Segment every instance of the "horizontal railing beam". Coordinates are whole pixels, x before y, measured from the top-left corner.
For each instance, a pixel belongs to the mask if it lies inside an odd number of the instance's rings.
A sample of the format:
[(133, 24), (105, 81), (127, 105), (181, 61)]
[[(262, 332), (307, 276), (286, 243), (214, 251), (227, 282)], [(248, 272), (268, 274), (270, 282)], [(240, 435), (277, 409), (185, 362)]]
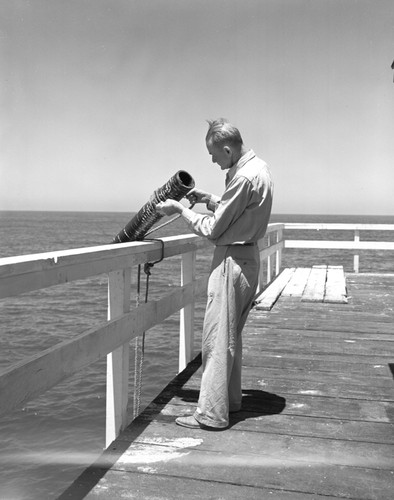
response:
[(284, 223), (285, 229), (306, 230), (343, 230), (380, 231), (394, 231), (394, 224), (376, 224), (344, 223)]
[(285, 240), (285, 248), (299, 248), (322, 249), (338, 249), (361, 250), (394, 250), (394, 242), (386, 242), (364, 241), (342, 241), (320, 240)]
[[(94, 276), (160, 259), (162, 255), (162, 244), (156, 240), (151, 242), (133, 242), (57, 252), (6, 258), (0, 259), (0, 299), (44, 288)], [(207, 247), (211, 245), (207, 240), (194, 235), (161, 238), (164, 243), (164, 254), (165, 258)]]
[(269, 233), (280, 231), (278, 230), (283, 229), (285, 228), (285, 224), (283, 223), (272, 223), (268, 225), (266, 232), (266, 234), (271, 234)]
[(259, 248), (260, 260), (263, 260), (272, 255), (277, 251), (285, 247), (285, 242), (286, 241), (282, 240), (278, 242), (273, 244), (268, 247), (261, 246), (261, 248), (259, 244)]

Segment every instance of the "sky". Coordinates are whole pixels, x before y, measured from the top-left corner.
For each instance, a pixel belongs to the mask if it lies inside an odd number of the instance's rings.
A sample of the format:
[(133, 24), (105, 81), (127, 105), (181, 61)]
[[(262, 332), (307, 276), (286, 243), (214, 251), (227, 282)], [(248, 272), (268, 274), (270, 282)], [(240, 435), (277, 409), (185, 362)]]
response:
[(220, 195), (224, 187), (224, 176), (218, 165), (212, 163), (205, 146), (206, 120), (224, 116), (240, 129), (245, 145), (269, 164), (275, 185), (273, 213), (394, 215), (394, 89), (392, 63), (394, 59), (394, 0), (0, 0), (0, 210), (137, 211), (148, 201), (153, 192), (179, 170), (189, 171), (199, 188)]

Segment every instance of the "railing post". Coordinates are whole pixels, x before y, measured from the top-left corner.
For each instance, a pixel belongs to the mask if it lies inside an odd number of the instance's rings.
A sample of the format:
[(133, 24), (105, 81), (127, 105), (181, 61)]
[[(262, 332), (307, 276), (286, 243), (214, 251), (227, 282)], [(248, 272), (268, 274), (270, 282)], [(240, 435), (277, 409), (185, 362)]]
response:
[[(272, 255), (270, 254), (267, 258), (267, 284), (270, 283), (272, 275)], [(271, 236), (269, 233), (267, 236), (267, 247), (269, 248), (271, 245)]]
[[(262, 290), (264, 287), (264, 261), (261, 256), (261, 250), (259, 245), (259, 248), (259, 261), (260, 261), (258, 281), (258, 285), (256, 293), (259, 294)], [(263, 240), (259, 240), (259, 243), (260, 245), (260, 242)]]
[[(128, 382), (129, 374), (129, 345), (128, 342), (107, 355), (107, 373), (106, 396), (106, 437), (105, 442), (107, 448), (111, 443), (127, 425)], [(122, 315), (130, 310), (130, 295), (131, 273), (130, 269), (111, 271), (108, 275), (108, 321)]]
[[(359, 254), (354, 254), (354, 272), (357, 273), (359, 272)], [(360, 236), (359, 231), (357, 228), (354, 233), (354, 239), (355, 243), (358, 243), (360, 240)]]
[[(180, 330), (179, 353), (179, 373), (183, 370), (191, 360), (193, 356), (194, 342), (194, 304), (195, 300), (193, 296), (193, 301), (184, 308), (180, 310)], [(195, 272), (196, 252), (193, 251), (182, 255), (181, 268), (181, 287), (195, 280)]]
[[(282, 257), (282, 248), (279, 248), (276, 252), (276, 276), (280, 273)], [(281, 228), (277, 230), (276, 235), (276, 242), (279, 243), (283, 238), (283, 229)]]

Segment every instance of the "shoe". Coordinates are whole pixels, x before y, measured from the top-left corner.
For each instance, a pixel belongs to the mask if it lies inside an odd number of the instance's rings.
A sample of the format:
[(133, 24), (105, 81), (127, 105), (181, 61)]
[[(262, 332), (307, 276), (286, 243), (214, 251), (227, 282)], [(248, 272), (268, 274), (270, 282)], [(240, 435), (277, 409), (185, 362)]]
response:
[(194, 416), (186, 416), (182, 417), (177, 417), (175, 420), (176, 424), (185, 427), (193, 429), (203, 429), (209, 431), (220, 431), (224, 430), (228, 428), (228, 426), (219, 428), (217, 427), (208, 426), (200, 423), (196, 420)]
[(185, 427), (193, 429), (197, 429), (204, 428), (205, 426), (199, 423), (194, 417), (195, 416), (187, 416), (183, 417), (179, 417), (175, 419), (176, 424)]

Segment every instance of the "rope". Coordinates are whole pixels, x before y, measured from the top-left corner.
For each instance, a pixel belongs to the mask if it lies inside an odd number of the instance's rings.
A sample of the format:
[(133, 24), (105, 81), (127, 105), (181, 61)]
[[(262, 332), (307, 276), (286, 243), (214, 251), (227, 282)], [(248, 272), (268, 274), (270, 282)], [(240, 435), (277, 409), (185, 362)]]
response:
[[(134, 420), (139, 415), (141, 403), (141, 394), (143, 374), (144, 355), (145, 347), (145, 330), (140, 337), (138, 335), (135, 339), (135, 349), (134, 382), (133, 415)], [(146, 275), (145, 298), (144, 302), (147, 303), (149, 294), (149, 278), (151, 274), (151, 268), (156, 264), (160, 262), (164, 259), (164, 241), (157, 239), (150, 239), (146, 241), (159, 241), (161, 244), (161, 256), (159, 260), (152, 262), (148, 262), (144, 264), (144, 271)], [(137, 287), (136, 306), (140, 306), (141, 280), (141, 265), (138, 265), (137, 280)]]

